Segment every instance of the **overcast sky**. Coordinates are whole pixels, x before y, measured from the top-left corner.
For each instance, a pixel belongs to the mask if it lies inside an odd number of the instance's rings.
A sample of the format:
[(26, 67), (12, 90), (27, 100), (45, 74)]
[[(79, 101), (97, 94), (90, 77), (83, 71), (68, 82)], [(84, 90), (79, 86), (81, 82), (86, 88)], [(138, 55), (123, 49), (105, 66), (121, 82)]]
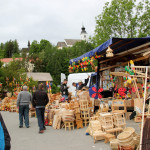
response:
[(81, 26), (84, 25), (88, 34), (93, 36), (96, 23), (95, 22), (95, 17), (101, 13), (105, 2), (112, 0), (0, 0), (0, 43), (5, 42), (11, 39), (13, 40), (16, 39), (18, 40), (20, 48), (26, 47), (29, 39), (31, 43), (34, 40), (40, 41), (41, 39), (45, 39), (56, 45), (57, 42), (66, 39), (72, 38), (73, 39), (80, 39)]

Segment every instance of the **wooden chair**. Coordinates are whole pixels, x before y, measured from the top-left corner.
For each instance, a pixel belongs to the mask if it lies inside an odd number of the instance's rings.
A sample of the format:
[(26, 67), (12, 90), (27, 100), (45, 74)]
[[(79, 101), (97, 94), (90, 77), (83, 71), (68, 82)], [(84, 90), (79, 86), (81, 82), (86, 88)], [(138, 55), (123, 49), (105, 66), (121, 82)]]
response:
[(68, 122), (64, 122), (65, 127), (65, 131), (66, 131), (68, 127), (69, 130), (70, 132), (72, 127), (74, 131), (74, 122), (72, 121), (70, 122), (66, 121)]
[(114, 125), (113, 124), (113, 115), (110, 113), (100, 113), (100, 118), (102, 126), (103, 131), (105, 131), (109, 129), (112, 129)]
[[(112, 103), (112, 112), (115, 113), (126, 113), (127, 112), (125, 100), (113, 100)], [(122, 107), (123, 109), (124, 110), (119, 110), (119, 107)]]

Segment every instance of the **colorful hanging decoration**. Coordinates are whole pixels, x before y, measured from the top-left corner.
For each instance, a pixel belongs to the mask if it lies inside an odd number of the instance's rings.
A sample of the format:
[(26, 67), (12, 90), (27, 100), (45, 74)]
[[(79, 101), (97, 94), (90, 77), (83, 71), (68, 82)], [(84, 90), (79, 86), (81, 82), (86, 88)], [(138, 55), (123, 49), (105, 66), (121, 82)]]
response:
[(98, 98), (102, 98), (102, 95), (99, 93), (103, 91), (103, 89), (101, 87), (98, 91), (95, 87), (92, 87), (92, 91), (95, 92), (90, 96), (93, 98), (97, 99)]
[(133, 87), (132, 90), (133, 94), (134, 93), (139, 89), (137, 89)]
[(126, 92), (127, 91), (126, 88), (120, 88), (119, 87), (118, 92), (121, 97), (125, 97), (126, 95), (125, 91)]
[(125, 66), (125, 71), (127, 71), (130, 75), (134, 75), (134, 71), (128, 66)]
[(88, 66), (94, 63), (93, 62), (93, 61), (101, 57), (104, 57), (101, 55), (97, 55), (95, 52), (95, 56), (90, 57), (92, 58), (87, 57), (83, 57), (81, 61), (79, 60), (77, 64), (74, 62), (73, 61), (72, 65), (69, 65), (69, 71), (70, 73), (77, 72), (78, 72), (81, 67), (81, 71), (87, 71), (88, 70)]
[(32, 89), (33, 92), (37, 91), (36, 90), (35, 86), (33, 86)]
[(2, 89), (2, 83), (0, 83), (0, 92)]
[(104, 56), (101, 55), (97, 55), (97, 53), (95, 53), (95, 59), (98, 59)]

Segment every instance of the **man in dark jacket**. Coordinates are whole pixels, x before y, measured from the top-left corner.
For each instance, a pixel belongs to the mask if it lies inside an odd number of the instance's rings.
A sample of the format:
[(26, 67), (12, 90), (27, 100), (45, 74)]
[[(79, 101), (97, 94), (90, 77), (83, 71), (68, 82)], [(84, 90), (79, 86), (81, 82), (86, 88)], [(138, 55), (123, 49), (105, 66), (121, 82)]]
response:
[(43, 92), (44, 87), (43, 84), (39, 84), (38, 88), (40, 89), (33, 94), (32, 103), (33, 107), (37, 108), (36, 109), (36, 113), (38, 121), (39, 131), (39, 133), (44, 133), (44, 130), (46, 130), (44, 122), (44, 119), (45, 107), (48, 103), (49, 101), (47, 93), (44, 91)]
[(61, 88), (62, 97), (64, 97), (66, 101), (67, 99), (68, 101), (68, 88), (70, 87), (67, 87), (67, 82), (68, 82), (65, 78), (61, 86)]
[[(11, 146), (10, 142), (11, 140), (10, 136), (7, 129), (5, 124), (1, 115), (1, 112), (0, 114), (0, 129), (2, 129), (4, 130), (0, 130), (0, 142), (3, 142), (1, 143), (0, 144), (0, 150), (1, 148), (5, 150), (10, 150)], [(2, 139), (3, 138), (5, 139)]]
[(86, 87), (89, 80), (89, 76), (90, 77), (89, 75), (87, 79), (85, 79), (85, 83), (81, 82), (83, 81), (81, 80), (78, 81), (78, 85), (77, 90), (82, 90), (82, 89), (85, 85)]

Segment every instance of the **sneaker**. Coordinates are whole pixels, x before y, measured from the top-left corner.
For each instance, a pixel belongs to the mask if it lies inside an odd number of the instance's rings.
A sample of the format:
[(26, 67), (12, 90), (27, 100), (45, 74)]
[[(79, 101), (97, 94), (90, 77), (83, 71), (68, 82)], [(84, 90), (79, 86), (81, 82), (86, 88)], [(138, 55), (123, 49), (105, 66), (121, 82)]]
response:
[(43, 130), (46, 130), (46, 127), (44, 127)]
[(27, 128), (31, 127), (29, 126), (25, 127)]
[(23, 126), (19, 126), (19, 128), (23, 128)]
[(44, 130), (40, 130), (39, 132), (40, 134), (44, 133)]

